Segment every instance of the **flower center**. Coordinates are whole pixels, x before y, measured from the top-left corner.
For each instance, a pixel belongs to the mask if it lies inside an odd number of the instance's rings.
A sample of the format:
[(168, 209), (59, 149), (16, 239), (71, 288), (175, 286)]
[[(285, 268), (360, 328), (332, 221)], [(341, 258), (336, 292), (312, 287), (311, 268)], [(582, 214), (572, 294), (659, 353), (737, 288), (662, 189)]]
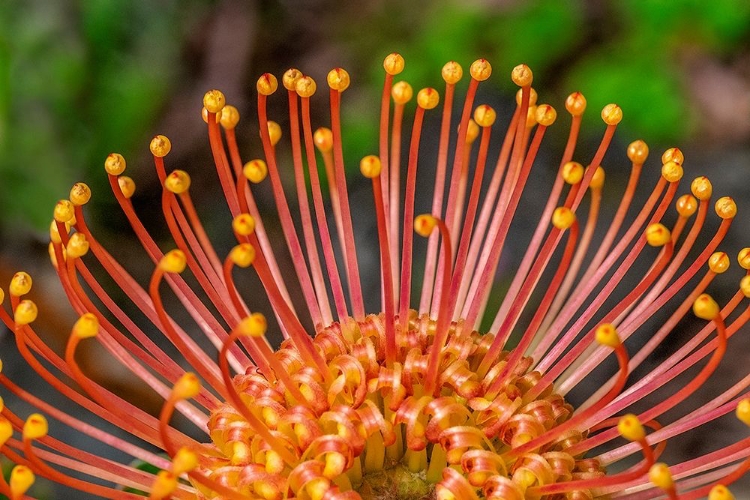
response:
[[(494, 337), (468, 329), (461, 320), (450, 325), (446, 342), (442, 350), (434, 393), (425, 393), (427, 366), (438, 322), (411, 310), (407, 329), (396, 323), (397, 360), (388, 366), (385, 357), (386, 326), (383, 315), (370, 315), (360, 322), (349, 320), (318, 330), (313, 344), (325, 359), (333, 381), (328, 384), (316, 368), (308, 365), (290, 340), (273, 353), (299, 391), (291, 391), (272, 375), (254, 371), (234, 377), (234, 386), (247, 406), (300, 461), (286, 465), (277, 452), (261, 440), (234, 406), (225, 404), (212, 413), (208, 426), (215, 454), (205, 458), (211, 463), (206, 467), (212, 478), (243, 492), (274, 498), (288, 490), (298, 497), (321, 498), (331, 485), (349, 485), (365, 499), (406, 499), (433, 498), (437, 482), (451, 481), (448, 465), (463, 471), (472, 486), (508, 491), (506, 498), (524, 498), (530, 487), (604, 475), (599, 462), (571, 455), (565, 450), (586, 436), (571, 428), (520, 454), (514, 452), (569, 419), (573, 409), (551, 386), (541, 387), (539, 372), (529, 370), (532, 358), (511, 356), (512, 351), (503, 352), (482, 377), (478, 370)], [(293, 393), (304, 395), (304, 401), (296, 400)]]

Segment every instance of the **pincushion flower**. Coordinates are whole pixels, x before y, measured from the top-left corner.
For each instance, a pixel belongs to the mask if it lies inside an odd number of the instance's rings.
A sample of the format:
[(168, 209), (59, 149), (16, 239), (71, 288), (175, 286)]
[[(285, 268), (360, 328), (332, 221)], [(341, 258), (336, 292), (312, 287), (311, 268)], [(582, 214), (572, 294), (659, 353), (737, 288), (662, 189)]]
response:
[[(63, 356), (50, 349), (32, 327), (37, 314), (28, 273), (16, 273), (0, 316), (14, 334), (19, 353), (42, 378), (81, 407), (71, 414), (34, 396), (33, 389), (0, 373), (3, 389), (39, 409), (29, 416), (1, 404), (0, 439), (3, 455), (17, 464), (0, 492), (13, 499), (30, 497), (36, 475), (103, 498), (251, 499), (448, 499), (733, 498), (727, 487), (750, 467), (750, 438), (669, 465), (657, 461), (670, 442), (693, 431), (701, 432), (731, 413), (750, 425), (747, 374), (675, 417), (664, 414), (686, 401), (712, 376), (732, 338), (750, 318), (750, 278), (746, 271), (734, 296), (722, 308), (706, 291), (715, 277), (729, 268), (731, 258), (718, 249), (738, 210), (727, 196), (712, 202), (712, 184), (699, 176), (680, 197), (684, 156), (678, 148), (662, 154), (661, 177), (640, 206), (631, 205), (650, 151), (640, 139), (628, 146), (631, 176), (612, 219), (598, 220), (605, 178), (601, 163), (623, 114), (614, 103), (603, 108), (604, 134), (592, 158), (575, 150), (586, 99), (576, 91), (564, 103), (571, 125), (557, 176), (548, 193), (525, 191), (544, 133), (558, 118), (553, 106), (538, 103), (530, 68), (519, 64), (510, 75), (520, 89), (511, 123), (501, 126), (492, 107), (474, 102), (478, 86), (492, 75), (490, 64), (482, 58), (471, 64), (460, 116), (452, 115), (464, 69), (454, 61), (443, 66), (444, 90), (418, 90), (409, 144), (401, 161), (404, 114), (415, 93), (407, 82), (393, 82), (405, 64), (399, 54), (386, 57), (378, 152), (363, 157), (359, 169), (372, 183), (377, 250), (356, 243), (346, 179), (340, 109), (350, 75), (341, 68), (329, 72), (330, 126), (313, 129), (309, 104), (318, 87), (314, 79), (292, 68), (280, 80), (266, 73), (257, 80), (261, 157), (243, 164), (234, 132), (240, 115), (216, 89), (205, 94), (203, 114), (218, 178), (237, 245), (221, 253), (203, 229), (200, 213), (212, 207), (193, 206), (189, 173), (169, 165), (170, 140), (160, 134), (151, 143), (155, 169), (164, 187), (161, 207), (175, 246), (164, 253), (143, 225), (131, 202), (136, 183), (124, 175), (126, 159), (113, 153), (104, 161), (112, 191), (154, 268), (150, 283), (138, 283), (88, 229), (84, 208), (92, 192), (80, 182), (55, 206), (49, 253), (71, 306), (79, 314)], [(80, 342), (98, 342), (135, 377), (165, 400), (157, 418), (91, 380), (75, 361)], [(686, 344), (638, 378), (632, 373), (692, 310), (705, 326)], [(272, 192), (293, 270), (281, 269), (253, 195), (264, 188)], [(155, 473), (127, 462), (117, 463), (54, 438), (64, 425), (154, 467)], [(426, 162), (420, 154), (424, 115), (441, 111), (442, 115), (432, 189), (416, 181)], [(510, 255), (511, 223), (526, 204), (543, 204), (542, 215), (522, 255)], [(280, 160), (281, 128), (267, 116), (268, 99), (288, 100), (290, 165)], [(129, 432), (130, 438), (118, 437), (79, 418), (88, 411)], [(380, 282), (380, 310), (366, 311), (362, 282)], [(568, 393), (593, 378), (596, 389), (576, 408), (565, 399)], [(499, 308), (487, 305), (497, 275), (509, 283)], [(380, 258), (377, 274), (360, 271), (360, 256), (375, 250)], [(237, 290), (246, 273), (256, 273), (263, 287), (244, 294)], [(183, 357), (174, 360), (152, 336), (157, 330)], [(95, 265), (110, 274), (118, 299), (91, 269)], [(430, 214), (415, 214), (416, 197), (431, 198)], [(505, 133), (497, 160), (489, 154), (492, 136)], [(704, 237), (712, 205), (720, 221), (712, 235)], [(173, 427), (173, 413), (180, 412), (195, 429)], [(265, 337), (269, 327), (285, 337), (276, 349)], [(271, 303), (273, 319), (256, 312), (261, 297)], [(143, 323), (127, 314), (123, 296), (143, 314)], [(628, 339), (645, 329), (650, 338), (643, 346)], [(750, 248), (737, 258), (742, 269), (750, 269)], [(604, 376), (606, 359), (615, 358), (620, 368)], [(292, 303), (290, 289), (301, 289), (304, 306)], [(501, 256), (514, 262), (515, 271), (499, 270)], [(693, 366), (690, 379), (669, 383)], [(283, 187), (284, 176), (294, 177), (294, 190)], [(597, 224), (607, 225), (602, 239), (594, 234)], [(669, 314), (656, 325), (650, 320), (666, 310)], [(478, 331), (483, 317), (492, 325), (484, 332)], [(295, 215), (286, 196), (296, 196)], [(429, 240), (415, 247), (415, 234)]]

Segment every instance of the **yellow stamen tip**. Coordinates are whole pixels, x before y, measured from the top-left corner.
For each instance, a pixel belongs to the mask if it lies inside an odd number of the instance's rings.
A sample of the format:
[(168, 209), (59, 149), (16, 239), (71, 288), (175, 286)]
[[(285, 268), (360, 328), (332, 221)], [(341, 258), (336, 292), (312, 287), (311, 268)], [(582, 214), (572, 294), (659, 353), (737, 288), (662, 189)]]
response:
[[(59, 230), (57, 223), (53, 220), (50, 224), (50, 239), (52, 243), (59, 244), (62, 242), (61, 236)], [(69, 234), (70, 229), (70, 225), (67, 223), (64, 224), (66, 232), (65, 234)]]
[(35, 482), (35, 476), (29, 467), (22, 465), (16, 465), (12, 470), (10, 475), (9, 484), (12, 498), (21, 498)]
[(561, 175), (563, 179), (567, 184), (572, 185), (578, 184), (582, 179), (584, 175), (584, 167), (578, 162), (573, 161), (569, 161), (563, 165), (561, 171)]
[(400, 54), (396, 53), (392, 53), (385, 57), (384, 61), (383, 66), (386, 72), (391, 75), (396, 75), (402, 72), (404, 68), (405, 64), (404, 58)]
[(303, 75), (301, 71), (295, 68), (289, 68), (282, 76), (282, 83), (284, 87), (288, 90), (292, 91), (296, 91), (296, 86), (297, 82)]
[(519, 64), (513, 68), (511, 74), (511, 78), (514, 83), (520, 87), (530, 86), (533, 81), (533, 73), (531, 69), (525, 64)]
[(605, 323), (598, 326), (595, 332), (596, 341), (601, 345), (613, 348), (615, 348), (621, 344), (620, 338), (615, 326), (609, 323)]
[(203, 105), (209, 112), (219, 114), (226, 105), (226, 99), (224, 93), (218, 90), (214, 89), (208, 91), (204, 94), (203, 101)]
[(188, 191), (191, 183), (191, 179), (188, 173), (182, 170), (176, 169), (169, 174), (165, 179), (164, 186), (169, 192), (179, 195)]
[(626, 439), (630, 441), (639, 441), (644, 439), (646, 435), (644, 428), (635, 414), (625, 414), (618, 422), (618, 433)]
[(105, 160), (104, 165), (106, 172), (110, 175), (118, 176), (123, 173), (126, 168), (126, 162), (123, 156), (118, 153), (110, 153)]
[(491, 76), (492, 68), (489, 62), (485, 58), (481, 58), (476, 60), (471, 64), (470, 69), (470, 74), (472, 78), (478, 81), (485, 81)]
[(602, 109), (601, 116), (602, 120), (608, 125), (616, 125), (622, 120), (623, 116), (622, 109), (616, 104), (608, 104)]
[(380, 175), (381, 169), (381, 162), (378, 156), (372, 155), (368, 155), (363, 158), (360, 162), (360, 170), (362, 174), (366, 177), (371, 179), (376, 177)]
[(298, 78), (295, 84), (295, 91), (299, 96), (304, 98), (308, 98), (314, 95), (317, 89), (317, 85), (313, 78), (307, 76), (303, 76)]
[(557, 115), (556, 111), (551, 105), (543, 104), (536, 107), (535, 118), (538, 124), (544, 126), (551, 126), (555, 122)]
[(713, 320), (720, 316), (720, 307), (710, 295), (703, 293), (693, 302), (693, 312), (698, 317), (705, 320)]
[[(204, 107), (202, 107), (201, 112), (201, 117), (205, 123), (209, 124), (208, 123), (209, 115), (209, 111)], [(214, 120), (215, 124), (220, 122), (220, 117), (221, 113), (217, 113), (212, 116), (214, 116)]]
[(404, 81), (399, 81), (393, 85), (391, 91), (391, 95), (395, 103), (401, 105), (405, 104), (410, 101), (413, 96), (413, 90), (411, 86), (408, 82)]
[(695, 197), (702, 201), (709, 200), (712, 195), (712, 185), (708, 178), (704, 176), (700, 176), (693, 180), (691, 184), (691, 191)]
[(696, 211), (698, 207), (698, 200), (692, 195), (686, 194), (677, 199), (676, 205), (676, 209), (680, 216), (687, 218), (693, 215)]
[(14, 320), (17, 325), (21, 326), (30, 324), (36, 320), (38, 313), (38, 309), (36, 305), (33, 301), (27, 299), (19, 302), (14, 311)]
[(15, 273), (10, 282), (8, 290), (11, 295), (17, 297), (25, 295), (29, 293), (33, 285), (33, 281), (31, 277), (28, 273), (21, 271)]
[(590, 182), (589, 187), (590, 189), (595, 190), (602, 189), (606, 176), (605, 171), (602, 166), (598, 166), (595, 171)]
[(479, 105), (475, 110), (474, 115), (474, 119), (477, 124), (481, 127), (489, 127), (493, 125), (495, 121), (497, 116), (495, 110), (491, 106), (487, 105)]
[(744, 276), (740, 281), (740, 290), (746, 298), (750, 298), (750, 276)]
[(158, 472), (156, 477), (153, 482), (149, 498), (153, 500), (162, 500), (170, 497), (177, 487), (177, 477), (172, 472), (163, 470)]
[[(529, 107), (535, 107), (537, 102), (538, 96), (536, 91), (533, 87), (529, 87)], [(516, 100), (517, 106), (521, 106), (522, 102), (523, 92), (523, 87), (516, 92)]]
[(738, 262), (741, 267), (746, 270), (750, 269), (750, 247), (746, 247), (739, 251), (738, 256)]
[(663, 490), (668, 490), (673, 488), (674, 484), (671, 473), (668, 466), (663, 463), (656, 463), (649, 469), (649, 480), (656, 486)]
[(249, 267), (255, 261), (256, 252), (253, 246), (248, 243), (243, 243), (232, 248), (229, 255), (232, 262), (237, 266), (243, 268)]
[(570, 228), (574, 224), (576, 220), (576, 216), (574, 212), (567, 207), (562, 206), (555, 209), (552, 215), (552, 223), (554, 227), (560, 230), (565, 230)]
[(710, 257), (708, 261), (708, 265), (710, 270), (715, 273), (718, 274), (724, 273), (729, 268), (730, 264), (730, 258), (726, 253), (722, 252), (714, 252)]
[(318, 150), (322, 153), (326, 153), (331, 151), (333, 147), (333, 143), (332, 132), (329, 128), (321, 127), (316, 130), (314, 134), (314, 143)]
[(648, 226), (645, 232), (645, 234), (648, 244), (654, 247), (658, 247), (666, 245), (667, 243), (671, 241), (671, 232), (667, 227), (660, 223), (655, 223)]
[(428, 237), (432, 232), (435, 228), (437, 224), (437, 219), (429, 214), (421, 214), (415, 218), (414, 225), (414, 229), (417, 234), (424, 237)]
[(80, 182), (73, 185), (70, 192), (69, 198), (72, 203), (77, 206), (81, 206), (87, 204), (91, 197), (91, 191), (88, 185), (84, 183)]
[(627, 151), (628, 158), (636, 165), (641, 165), (645, 162), (647, 158), (649, 153), (649, 149), (646, 143), (642, 140), (636, 140), (629, 145)]
[(66, 247), (66, 252), (67, 256), (74, 258), (78, 258), (82, 257), (88, 253), (90, 246), (89, 242), (86, 238), (85, 234), (77, 232), (70, 236), (68, 243)]
[(750, 398), (745, 398), (738, 403), (736, 410), (736, 415), (738, 419), (750, 427)]
[(243, 174), (251, 183), (257, 184), (261, 182), (266, 178), (268, 171), (267, 165), (265, 161), (260, 159), (255, 159), (246, 163), (243, 168)]
[(264, 315), (260, 313), (254, 313), (242, 319), (237, 326), (237, 332), (243, 336), (258, 337), (265, 335), (267, 328), (267, 321)]
[(8, 420), (3, 417), (0, 417), (0, 447), (4, 445), (7, 441), (13, 434), (13, 429), (12, 425)]
[(350, 77), (347, 71), (342, 68), (335, 68), (330, 71), (327, 76), (327, 82), (330, 88), (336, 91), (343, 92), (349, 87), (350, 83)]
[(278, 82), (275, 76), (269, 73), (265, 73), (259, 77), (256, 83), (256, 89), (259, 94), (267, 96), (273, 94), (277, 90), (278, 86)]
[(74, 217), (74, 207), (73, 203), (68, 200), (61, 200), (56, 203), (54, 208), (53, 215), (55, 221), (63, 223), (73, 223)]
[(178, 379), (173, 388), (172, 395), (173, 393), (174, 398), (181, 400), (185, 400), (193, 398), (200, 392), (201, 386), (200, 381), (194, 373), (190, 372), (186, 372)]
[(734, 500), (735, 498), (729, 489), (723, 485), (717, 484), (711, 488), (708, 496), (708, 500)]
[(683, 169), (681, 165), (673, 161), (670, 161), (663, 164), (661, 172), (664, 179), (670, 182), (677, 182), (682, 178), (683, 174)]
[(439, 93), (435, 89), (431, 88), (424, 88), (419, 91), (417, 95), (417, 102), (418, 106), (427, 110), (435, 108), (439, 102)]
[(230, 130), (236, 127), (240, 119), (240, 114), (238, 110), (235, 106), (229, 105), (225, 105), (220, 114), (220, 123), (224, 129)]
[(237, 216), (233, 219), (232, 226), (234, 231), (238, 234), (242, 236), (248, 236), (254, 232), (255, 226), (255, 220), (250, 214), (246, 213), (242, 213)]
[(186, 256), (180, 249), (174, 249), (165, 254), (161, 259), (159, 263), (159, 267), (163, 272), (178, 274), (184, 270), (186, 266)]
[(166, 136), (162, 135), (156, 135), (152, 140), (150, 144), (150, 150), (154, 157), (164, 157), (170, 153), (171, 149), (171, 142)]
[(282, 136), (282, 130), (280, 126), (277, 122), (269, 120), (267, 124), (268, 129), (269, 137), (271, 144), (275, 146), (280, 140)]
[(118, 184), (123, 196), (127, 199), (131, 198), (135, 192), (136, 186), (134, 181), (130, 177), (126, 176), (119, 176), (117, 180), (118, 180)]
[(573, 116), (579, 116), (583, 114), (586, 108), (587, 103), (586, 99), (581, 92), (573, 92), (566, 98), (565, 105), (566, 110)]
[(46, 417), (38, 413), (33, 413), (25, 421), (22, 431), (23, 439), (26, 440), (36, 440), (46, 436), (48, 433), (48, 423)]
[(726, 196), (718, 199), (715, 205), (715, 210), (718, 216), (723, 219), (730, 219), (735, 217), (737, 213), (737, 207), (735, 201), (730, 197)]
[(172, 459), (172, 471), (176, 476), (193, 470), (197, 467), (199, 462), (197, 454), (193, 451), (186, 447), (181, 447)]
[(479, 126), (473, 119), (469, 119), (466, 135), (466, 143), (471, 144), (475, 141), (478, 136), (480, 131)]
[(100, 325), (96, 316), (92, 313), (86, 313), (81, 315), (74, 325), (72, 330), (72, 334), (81, 339), (94, 337), (98, 335)]
[(681, 150), (677, 148), (668, 148), (663, 154), (661, 159), (662, 163), (666, 163), (672, 161), (680, 165), (684, 164), (684, 156)]
[(444, 65), (441, 71), (441, 75), (444, 81), (448, 84), (453, 85), (460, 81), (463, 76), (463, 70), (460, 64), (454, 61), (450, 61)]

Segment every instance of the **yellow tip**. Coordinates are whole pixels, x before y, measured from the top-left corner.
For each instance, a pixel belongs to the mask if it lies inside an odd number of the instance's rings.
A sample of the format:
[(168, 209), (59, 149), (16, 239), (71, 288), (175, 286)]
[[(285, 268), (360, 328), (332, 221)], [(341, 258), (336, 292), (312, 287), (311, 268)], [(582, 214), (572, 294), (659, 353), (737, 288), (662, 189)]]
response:
[(28, 273), (21, 271), (15, 273), (10, 282), (8, 290), (11, 296), (19, 297), (28, 294), (32, 288), (33, 282), (32, 278)]
[(159, 267), (163, 272), (178, 274), (184, 270), (186, 266), (186, 256), (180, 249), (173, 249), (164, 255), (159, 262)]
[(224, 94), (220, 90), (213, 89), (205, 93), (203, 99), (203, 105), (209, 112), (218, 114), (225, 107), (226, 103), (226, 99)]
[(477, 123), (473, 119), (469, 119), (467, 128), (466, 137), (466, 143), (471, 144), (475, 141), (479, 134), (480, 129)]
[(552, 223), (554, 227), (560, 230), (565, 230), (570, 228), (574, 224), (576, 220), (576, 216), (574, 212), (567, 207), (562, 206), (555, 209), (552, 215)]
[(72, 203), (77, 206), (81, 206), (87, 204), (91, 197), (91, 191), (88, 185), (84, 183), (80, 182), (73, 185), (70, 192), (69, 198)]
[(712, 185), (709, 179), (704, 176), (700, 176), (693, 180), (691, 184), (691, 191), (694, 196), (698, 199), (702, 201), (709, 200), (712, 195)]
[(96, 316), (92, 313), (86, 313), (81, 315), (74, 325), (71, 333), (81, 339), (89, 338), (97, 336), (99, 331), (99, 322)]
[(460, 81), (463, 75), (463, 70), (460, 64), (454, 61), (450, 61), (444, 65), (441, 71), (441, 75), (444, 81), (448, 84), (453, 85)]
[(368, 155), (363, 158), (360, 162), (360, 170), (362, 174), (366, 177), (371, 179), (376, 177), (380, 175), (381, 169), (381, 163), (379, 157), (372, 155)]
[(495, 121), (497, 116), (495, 110), (491, 106), (487, 105), (479, 105), (475, 110), (474, 115), (474, 119), (478, 126), (483, 127), (489, 127), (493, 125)]
[(693, 302), (693, 312), (698, 317), (705, 320), (713, 320), (720, 316), (720, 308), (719, 306), (710, 295), (703, 293)]
[(681, 150), (677, 148), (671, 148), (666, 150), (663, 154), (661, 159), (662, 163), (666, 163), (672, 161), (680, 165), (684, 164), (684, 156)]
[(550, 105), (546, 104), (542, 104), (537, 106), (535, 114), (535, 118), (538, 124), (544, 126), (551, 126), (555, 122), (557, 115), (556, 110)]
[(254, 313), (242, 319), (236, 328), (237, 332), (243, 336), (260, 337), (266, 333), (267, 329), (267, 321), (264, 315), (260, 313)]
[(150, 150), (154, 157), (164, 157), (170, 153), (171, 149), (171, 142), (166, 136), (162, 135), (156, 135), (152, 140), (150, 144)]
[(236, 127), (240, 119), (240, 115), (238, 110), (235, 106), (229, 105), (225, 105), (220, 114), (220, 123), (224, 129), (230, 130)]
[(126, 167), (126, 162), (123, 156), (118, 153), (111, 153), (105, 160), (104, 165), (106, 172), (111, 175), (117, 176), (123, 173)]
[(605, 171), (602, 166), (598, 166), (595, 171), (589, 184), (589, 188), (593, 190), (602, 189), (606, 176)]
[(656, 247), (665, 246), (671, 239), (671, 234), (670, 230), (660, 223), (655, 223), (648, 226), (645, 232), (646, 239), (649, 245)]
[(750, 398), (745, 398), (738, 403), (736, 410), (736, 415), (738, 419), (750, 427)]
[(254, 232), (255, 226), (255, 220), (250, 214), (246, 213), (242, 213), (235, 217), (232, 223), (233, 230), (238, 234), (242, 236), (248, 236)]
[(191, 183), (191, 179), (188, 173), (182, 170), (176, 169), (171, 172), (165, 179), (164, 184), (165, 189), (175, 194), (182, 194), (188, 191)]
[(66, 255), (74, 259), (82, 257), (88, 253), (90, 246), (89, 242), (88, 242), (84, 233), (76, 232), (70, 236), (66, 249)]
[(317, 89), (317, 85), (313, 78), (307, 76), (303, 76), (296, 80), (295, 87), (295, 91), (299, 96), (304, 98), (308, 98), (314, 95)]
[(723, 219), (731, 219), (735, 217), (737, 213), (737, 207), (735, 201), (730, 197), (726, 196), (718, 199), (715, 205), (715, 210), (718, 216)]
[(278, 82), (275, 76), (269, 73), (265, 73), (260, 76), (256, 83), (256, 89), (259, 94), (267, 96), (273, 94), (277, 90), (278, 86)]
[(485, 59), (481, 58), (476, 60), (471, 64), (470, 69), (470, 74), (472, 78), (478, 81), (484, 81), (488, 79), (491, 75), (492, 69), (490, 63)]
[(740, 290), (746, 298), (750, 298), (750, 275), (746, 275), (741, 279), (740, 284)]
[(36, 320), (38, 313), (38, 309), (36, 305), (33, 301), (27, 299), (19, 302), (14, 311), (14, 321), (18, 326), (28, 325)]
[(750, 247), (746, 247), (739, 251), (738, 256), (738, 262), (741, 267), (746, 270), (750, 269)]
[(74, 219), (74, 207), (73, 203), (68, 200), (61, 200), (56, 203), (53, 212), (53, 216), (55, 221), (63, 223), (73, 223)]
[(350, 78), (348, 72), (342, 68), (335, 68), (330, 71), (327, 76), (327, 82), (330, 88), (336, 91), (343, 92), (349, 87), (350, 83)]
[(579, 116), (583, 114), (586, 108), (587, 102), (585, 98), (582, 93), (578, 92), (574, 92), (569, 95), (566, 99), (565, 104), (566, 110), (573, 116)]
[(318, 150), (322, 153), (326, 153), (331, 151), (333, 147), (333, 143), (332, 132), (329, 128), (321, 127), (316, 130), (314, 134), (314, 143)]
[(16, 465), (12, 470), (10, 475), (9, 484), (12, 498), (22, 498), (35, 481), (35, 476), (29, 467), (22, 465)]
[[(13, 434), (13, 428), (11, 423), (4, 417), (0, 417), (0, 447), (2, 447)], [(0, 406), (0, 410), (2, 409)]]
[(292, 91), (296, 91), (297, 82), (303, 75), (301, 71), (295, 68), (289, 68), (282, 76), (282, 83), (284, 87), (288, 90)]
[(711, 488), (708, 496), (708, 500), (734, 500), (735, 498), (731, 492), (725, 485), (717, 484)]
[(525, 64), (520, 64), (513, 68), (511, 74), (511, 78), (514, 83), (520, 87), (530, 86), (533, 81), (533, 73), (531, 69)]
[(280, 140), (282, 136), (282, 130), (280, 126), (277, 122), (269, 120), (267, 124), (269, 136), (270, 143), (275, 146)]
[(681, 165), (673, 161), (668, 162), (663, 164), (661, 172), (664, 179), (670, 182), (677, 182), (682, 178), (683, 174), (683, 169)]
[[(204, 123), (208, 124), (209, 116), (209, 112), (206, 107), (202, 107), (201, 112), (201, 118), (203, 119)], [(220, 113), (212, 115), (214, 116), (214, 120), (215, 124), (220, 122), (220, 117), (221, 113)]]
[(405, 64), (404, 58), (400, 54), (396, 53), (390, 53), (384, 60), (383, 66), (386, 72), (391, 75), (396, 75), (402, 72), (404, 68)]
[(435, 89), (431, 88), (423, 88), (418, 92), (417, 97), (417, 102), (418, 106), (427, 110), (435, 108), (439, 102), (439, 93)]
[(135, 192), (136, 186), (134, 181), (130, 177), (126, 176), (120, 176), (117, 178), (119, 187), (124, 197), (127, 199), (131, 198)]
[(248, 243), (243, 243), (232, 248), (229, 255), (232, 262), (237, 266), (243, 268), (249, 267), (254, 261), (256, 254), (254, 247)]
[(410, 101), (413, 96), (413, 90), (411, 86), (408, 82), (404, 81), (399, 81), (393, 85), (391, 91), (391, 95), (395, 103), (401, 105), (405, 104)]
[(619, 346), (621, 342), (615, 326), (609, 323), (605, 323), (598, 326), (595, 332), (596, 341), (601, 345), (613, 348)]
[(635, 414), (625, 414), (618, 422), (618, 433), (626, 439), (630, 441), (639, 441), (644, 439), (646, 435), (644, 428)]
[(266, 178), (268, 171), (267, 165), (265, 161), (260, 159), (255, 159), (246, 163), (243, 168), (243, 174), (251, 183), (257, 184), (261, 182)]
[(663, 490), (668, 490), (673, 488), (674, 484), (671, 473), (668, 466), (663, 463), (656, 463), (649, 469), (649, 480), (656, 486)]
[(200, 392), (201, 386), (200, 382), (195, 374), (191, 372), (186, 372), (178, 379), (173, 388), (172, 394), (176, 399), (185, 400), (193, 398)]
[(194, 470), (198, 465), (198, 455), (193, 451), (186, 447), (182, 447), (177, 452), (173, 458), (172, 463), (172, 471), (176, 476)]
[(601, 116), (603, 121), (608, 125), (617, 125), (621, 121), (623, 116), (622, 109), (616, 104), (608, 104), (602, 109)]
[(432, 232), (435, 228), (437, 224), (437, 219), (429, 214), (421, 214), (415, 218), (414, 225), (414, 229), (417, 234), (424, 237), (428, 237)]
[(698, 207), (698, 200), (694, 196), (689, 194), (685, 194), (680, 197), (677, 201), (675, 207), (680, 216), (686, 218), (692, 216), (696, 211)]
[(584, 173), (584, 167), (578, 162), (573, 161), (569, 161), (563, 165), (563, 167), (561, 170), (561, 175), (563, 179), (567, 184), (572, 185), (578, 184), (582, 180)]
[(711, 271), (717, 274), (723, 273), (728, 269), (730, 265), (730, 261), (729, 257), (726, 253), (718, 251), (720, 252), (714, 252), (710, 257), (708, 261), (708, 265)]
[(649, 153), (649, 149), (646, 143), (642, 140), (637, 140), (629, 144), (627, 151), (628, 158), (636, 165), (641, 165), (645, 162), (647, 158)]
[(35, 440), (44, 437), (48, 434), (48, 423), (46, 417), (38, 413), (33, 413), (25, 421), (22, 431), (23, 439)]
[(177, 477), (170, 471), (161, 470), (157, 474), (152, 484), (149, 496), (149, 500), (162, 500), (170, 497), (177, 487)]

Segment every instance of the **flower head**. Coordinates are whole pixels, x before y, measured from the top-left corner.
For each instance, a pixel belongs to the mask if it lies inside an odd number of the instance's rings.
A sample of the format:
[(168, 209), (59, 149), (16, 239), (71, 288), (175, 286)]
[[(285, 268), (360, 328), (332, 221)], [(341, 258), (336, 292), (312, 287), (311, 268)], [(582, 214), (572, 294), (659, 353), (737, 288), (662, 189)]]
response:
[[(750, 277), (745, 275), (735, 296), (722, 307), (706, 292), (713, 278), (729, 268), (730, 257), (717, 250), (738, 211), (730, 197), (713, 204), (721, 223), (702, 249), (697, 247), (711, 208), (712, 185), (699, 176), (676, 202), (676, 219), (666, 215), (679, 192), (684, 156), (676, 147), (662, 154), (662, 175), (642, 206), (630, 206), (650, 150), (642, 140), (628, 146), (632, 175), (602, 237), (596, 231), (605, 178), (601, 164), (623, 113), (614, 103), (603, 108), (604, 134), (591, 160), (575, 149), (586, 99), (576, 91), (564, 102), (571, 128), (549, 196), (524, 190), (546, 130), (561, 118), (551, 105), (538, 103), (531, 69), (521, 64), (510, 73), (518, 87), (517, 106), (509, 124), (501, 124), (493, 107), (474, 103), (478, 86), (493, 74), (484, 58), (471, 64), (460, 116), (452, 116), (464, 70), (456, 61), (443, 66), (444, 91), (393, 81), (405, 65), (398, 53), (386, 57), (378, 152), (360, 160), (360, 174), (371, 180), (380, 264), (375, 276), (361, 269), (359, 256), (371, 250), (355, 242), (352, 212), (359, 209), (349, 199), (342, 149), (341, 100), (351, 78), (341, 67), (329, 72), (330, 128), (313, 129), (309, 108), (318, 83), (294, 68), (280, 78), (265, 73), (256, 81), (262, 157), (242, 163), (235, 135), (240, 114), (217, 89), (205, 93), (203, 115), (236, 246), (221, 253), (201, 223), (201, 207), (193, 206), (190, 173), (169, 166), (170, 139), (156, 135), (149, 146), (163, 190), (162, 209), (175, 246), (164, 253), (143, 225), (131, 203), (136, 183), (125, 175), (126, 159), (114, 152), (104, 162), (112, 191), (154, 268), (149, 284), (137, 282), (86, 226), (84, 207), (92, 192), (81, 182), (55, 208), (49, 252), (69, 301), (78, 314), (63, 357), (56, 353), (33, 330), (37, 313), (30, 275), (19, 271), (8, 288), (10, 310), (0, 309), (1, 320), (14, 332), (19, 353), (40, 376), (82, 408), (130, 432), (130, 439), (116, 436), (36, 397), (31, 391), (0, 373), (0, 384), (39, 410), (26, 417), (1, 404), (0, 443), (4, 455), (18, 464), (0, 491), (14, 500), (32, 492), (35, 475), (105, 498), (420, 499), (650, 498), (663, 493), (672, 498), (732, 498), (727, 487), (750, 467), (750, 438), (679, 463), (656, 463), (669, 441), (733, 412), (750, 425), (749, 376), (676, 417), (664, 415), (691, 397), (716, 370), (732, 336), (749, 320), (750, 308), (735, 312), (750, 293)], [(99, 341), (116, 361), (165, 400), (158, 418), (91, 380), (75, 361), (78, 344)], [(705, 324), (693, 339), (638, 379), (631, 374), (691, 311)], [(281, 269), (253, 194), (265, 188), (272, 192), (294, 275)], [(53, 437), (65, 425), (156, 468), (154, 473), (71, 446)], [(437, 159), (429, 192), (418, 180), (424, 116), (442, 112)], [(522, 255), (510, 255), (511, 223), (527, 203), (543, 205), (542, 215)], [(284, 165), (276, 151), (283, 131), (267, 114), (267, 100), (287, 97), (292, 165)], [(130, 317), (90, 269), (99, 265), (146, 318), (144, 324)], [(401, 151), (405, 109), (417, 96), (403, 180)], [(380, 309), (367, 312), (363, 281), (380, 283)], [(581, 382), (594, 379), (595, 390), (574, 407), (565, 399)], [(263, 289), (241, 294), (236, 285), (248, 271), (257, 274)], [(508, 282), (500, 307), (487, 305), (497, 274)], [(498, 159), (490, 157), (491, 136), (506, 128)], [(697, 364), (701, 368), (678, 388), (668, 382)], [(191, 323), (162, 297), (169, 290), (192, 319)], [(172, 426), (173, 413), (181, 413), (198, 431)], [(256, 311), (260, 294), (270, 302), (274, 319)], [(265, 337), (270, 328), (285, 338), (276, 350)], [(184, 358), (169, 357), (159, 343), (166, 338)], [(651, 334), (645, 346), (628, 340), (643, 329)], [(516, 272), (498, 271), (502, 258), (515, 260)], [(740, 267), (750, 270), (750, 248), (739, 253)], [(431, 204), (431, 213), (416, 214), (419, 197)], [(301, 290), (303, 307), (291, 300), (290, 286)], [(617, 360), (618, 368), (605, 376), (608, 358)], [(655, 313), (667, 310), (670, 316), (654, 326)], [(283, 176), (294, 177), (295, 190), (283, 186)], [(286, 196), (297, 196), (295, 215)], [(479, 332), (483, 317), (492, 325)]]

